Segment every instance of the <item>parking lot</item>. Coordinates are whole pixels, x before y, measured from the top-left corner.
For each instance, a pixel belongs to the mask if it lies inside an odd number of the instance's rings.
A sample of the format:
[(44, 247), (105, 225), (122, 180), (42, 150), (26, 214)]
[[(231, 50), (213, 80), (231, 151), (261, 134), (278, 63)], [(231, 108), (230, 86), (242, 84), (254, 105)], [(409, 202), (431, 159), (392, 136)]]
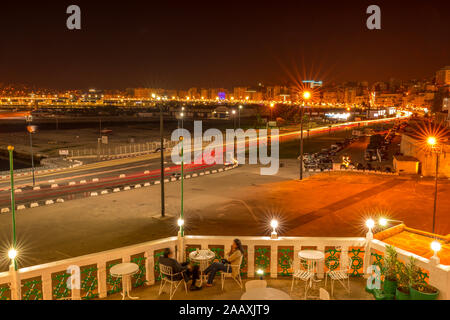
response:
[(380, 131), (375, 131), (371, 129), (363, 130), (354, 130), (351, 138), (345, 138), (340, 141), (333, 142), (328, 148), (323, 148), (319, 152), (304, 154), (304, 161), (305, 170), (321, 170), (332, 169), (334, 163), (341, 163), (341, 169), (348, 169), (373, 170), (388, 172), (392, 172), (393, 164), (393, 156), (399, 153), (401, 138), (398, 133), (404, 124), (396, 124), (391, 129)]

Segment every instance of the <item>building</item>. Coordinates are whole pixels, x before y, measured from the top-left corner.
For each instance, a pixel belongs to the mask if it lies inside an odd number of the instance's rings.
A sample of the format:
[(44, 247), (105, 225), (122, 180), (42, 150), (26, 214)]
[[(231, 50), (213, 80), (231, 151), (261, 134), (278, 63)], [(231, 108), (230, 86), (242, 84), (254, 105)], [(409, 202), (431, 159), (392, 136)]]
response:
[(441, 69), (436, 72), (436, 84), (440, 86), (450, 85), (450, 66), (447, 66)]
[(413, 134), (403, 133), (400, 146), (400, 151), (404, 156), (413, 157), (419, 161), (418, 173), (424, 176), (431, 177), (435, 176), (436, 164), (436, 157), (439, 156), (439, 177), (446, 178), (450, 178), (450, 141), (444, 142), (442, 144), (441, 154), (431, 152), (419, 138)]

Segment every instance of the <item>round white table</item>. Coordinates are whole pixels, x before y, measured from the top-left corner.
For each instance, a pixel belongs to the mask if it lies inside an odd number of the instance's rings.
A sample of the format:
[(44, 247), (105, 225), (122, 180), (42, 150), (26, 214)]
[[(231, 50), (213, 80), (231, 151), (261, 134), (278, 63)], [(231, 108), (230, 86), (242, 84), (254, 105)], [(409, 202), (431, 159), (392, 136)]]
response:
[(120, 263), (110, 268), (110, 272), (111, 276), (119, 278), (123, 279), (122, 280), (122, 299), (123, 301), (127, 295), (130, 299), (138, 299), (138, 297), (134, 297), (130, 296), (131, 286), (131, 276), (135, 274), (139, 271), (139, 267), (137, 264), (133, 263)]
[(241, 300), (292, 300), (292, 298), (285, 292), (277, 289), (271, 288), (254, 288), (256, 289), (251, 289), (243, 294), (241, 297)]
[(204, 270), (208, 267), (210, 263), (216, 256), (214, 252), (208, 249), (204, 250), (197, 250), (190, 253), (189, 256), (190, 260), (193, 262), (199, 263), (200, 279), (200, 286), (202, 286), (203, 282), (204, 275), (203, 274)]
[(326, 255), (322, 252), (317, 250), (303, 250), (298, 253), (299, 258), (305, 259), (308, 263), (308, 267), (311, 268), (311, 269), (314, 274), (310, 281), (310, 286), (311, 288), (316, 287), (313, 285), (317, 282), (319, 282), (322, 280), (317, 279), (316, 275), (317, 271), (317, 266), (318, 262), (324, 260)]

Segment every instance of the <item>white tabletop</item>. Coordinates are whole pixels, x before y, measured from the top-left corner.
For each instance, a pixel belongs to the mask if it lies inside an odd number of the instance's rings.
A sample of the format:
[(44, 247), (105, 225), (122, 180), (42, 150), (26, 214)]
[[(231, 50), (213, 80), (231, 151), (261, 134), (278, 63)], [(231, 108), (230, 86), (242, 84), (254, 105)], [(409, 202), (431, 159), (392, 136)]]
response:
[(303, 250), (298, 253), (298, 255), (299, 257), (307, 260), (321, 260), (325, 258), (325, 256), (323, 252), (316, 250)]
[(254, 288), (256, 289), (251, 289), (243, 294), (241, 298), (241, 300), (292, 300), (292, 298), (285, 292), (277, 289), (271, 288)]
[(215, 253), (208, 249), (204, 250), (202, 250), (194, 251), (189, 254), (189, 258), (192, 260), (198, 261), (205, 260), (210, 260), (214, 258), (215, 257)]
[(139, 269), (138, 265), (134, 263), (120, 263), (110, 268), (110, 274), (113, 276), (122, 276), (131, 275), (137, 273)]

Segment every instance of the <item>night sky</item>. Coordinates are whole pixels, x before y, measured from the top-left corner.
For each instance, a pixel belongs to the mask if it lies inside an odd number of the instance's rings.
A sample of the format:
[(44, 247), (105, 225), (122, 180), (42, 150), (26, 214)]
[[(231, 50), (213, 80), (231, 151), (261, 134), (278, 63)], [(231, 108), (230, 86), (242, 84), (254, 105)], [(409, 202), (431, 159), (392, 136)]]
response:
[[(436, 70), (450, 64), (450, 1), (421, 0), (369, 1), (360, 0), (312, 1), (157, 1), (65, 1), (2, 2), (0, 13), (0, 83), (19, 83), (59, 89), (97, 87), (114, 89), (142, 86), (182, 89), (193, 86), (218, 87), (264, 83), (280, 83), (290, 80), (289, 74), (297, 78), (313, 78), (327, 82), (387, 80), (392, 77), (400, 79), (419, 79), (433, 76)], [(72, 4), (80, 5), (82, 13), (82, 31), (71, 31), (66, 28), (66, 8)], [(367, 30), (366, 25), (366, 9), (371, 3), (381, 6), (382, 30)]]

